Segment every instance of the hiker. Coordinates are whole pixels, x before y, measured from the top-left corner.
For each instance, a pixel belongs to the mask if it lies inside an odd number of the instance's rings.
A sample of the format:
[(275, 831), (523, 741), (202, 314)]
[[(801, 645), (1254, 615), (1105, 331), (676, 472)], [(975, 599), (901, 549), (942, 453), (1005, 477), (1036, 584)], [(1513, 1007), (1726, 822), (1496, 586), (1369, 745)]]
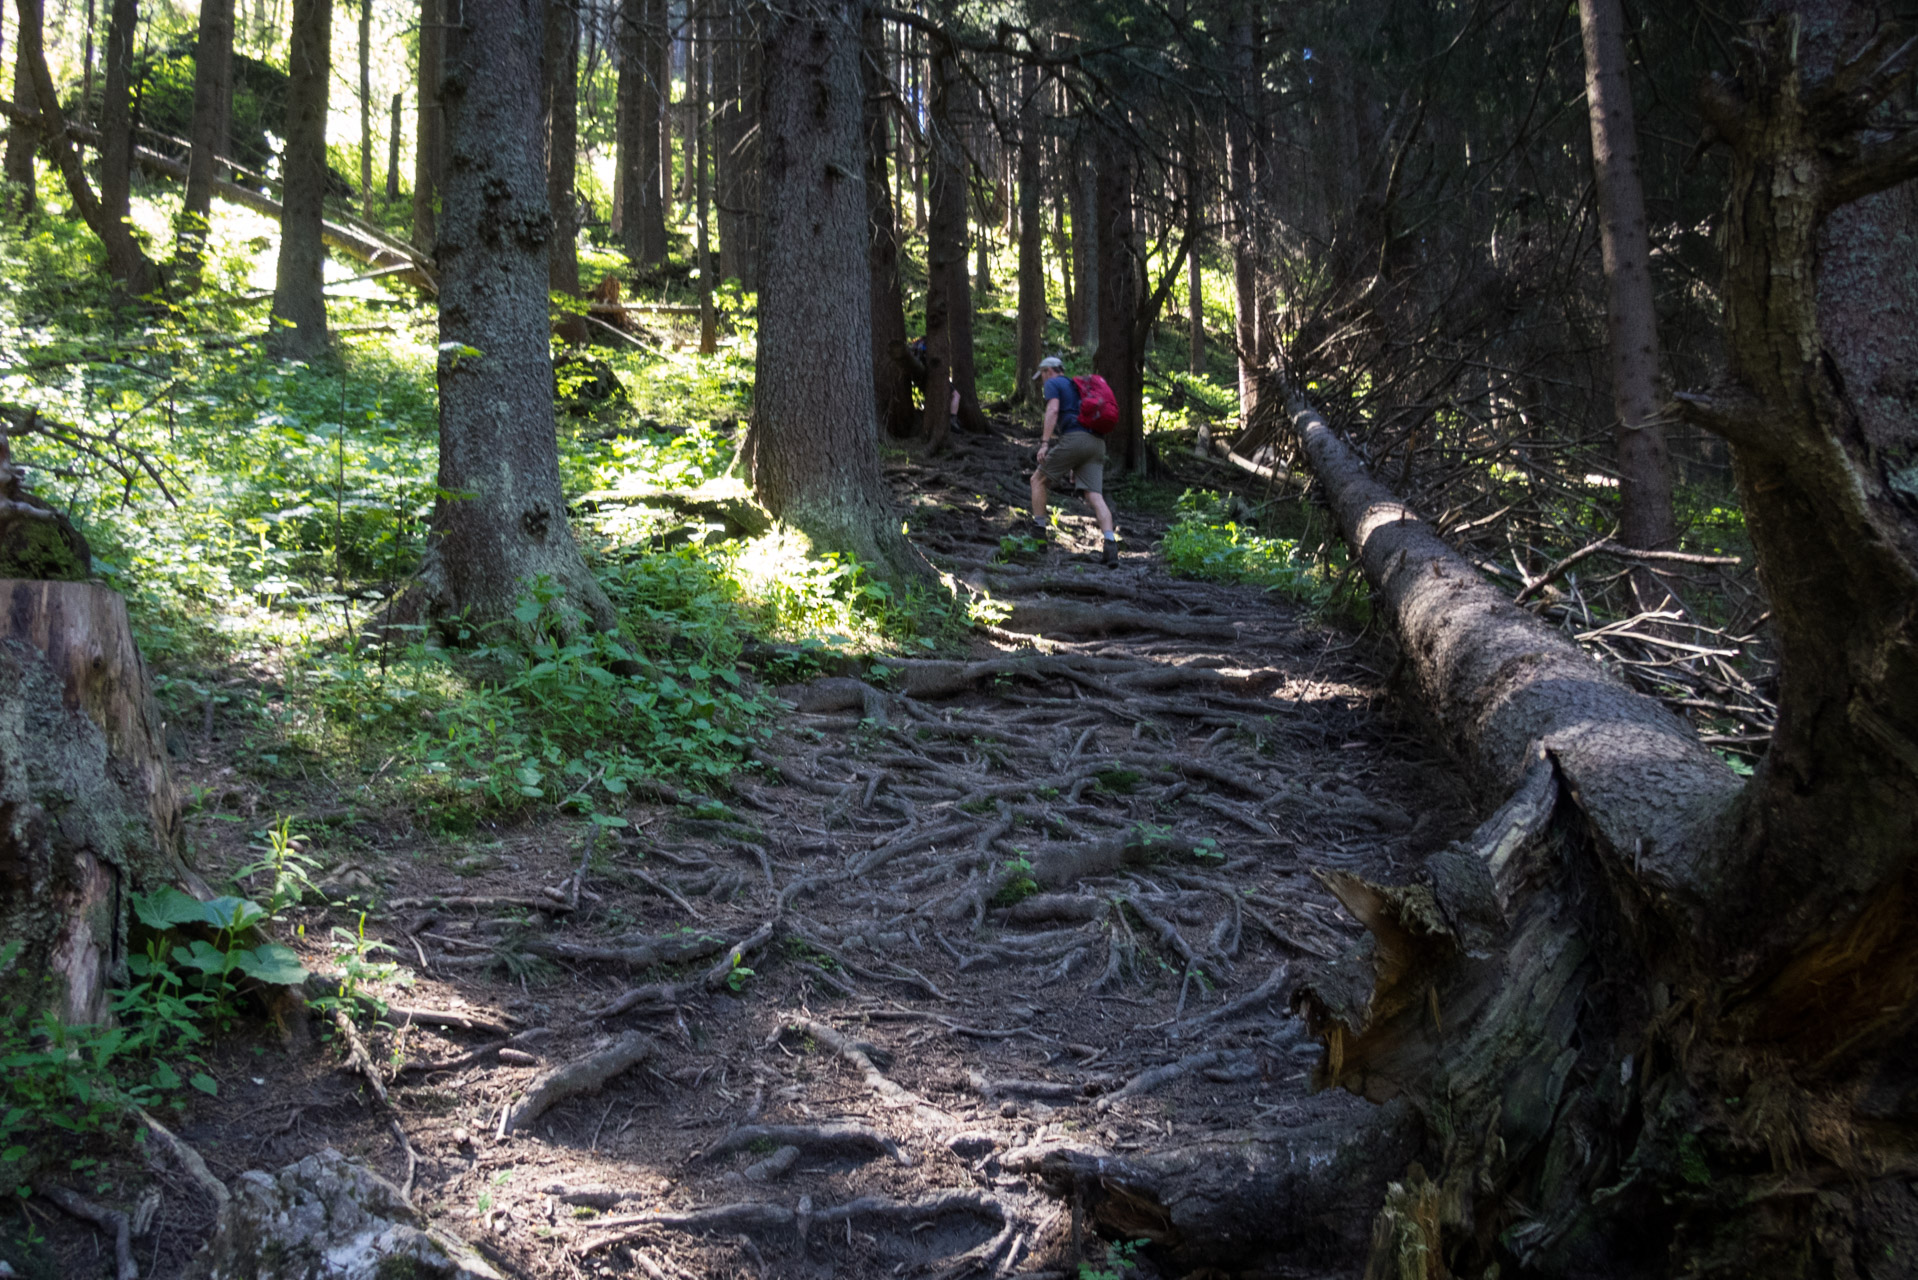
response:
[(1106, 450), (1103, 438), (1117, 422), (1116, 404), (1107, 383), (1096, 375), (1078, 380), (1065, 375), (1061, 358), (1051, 355), (1042, 360), (1033, 380), (1044, 380), (1041, 396), (1046, 409), (1035, 469), (1031, 477), (1032, 518), (1036, 537), (1045, 538), (1047, 531), (1046, 515), (1048, 488), (1070, 483), (1083, 495), (1099, 523), (1103, 538), (1103, 563), (1115, 567), (1119, 561), (1113, 514), (1101, 491)]

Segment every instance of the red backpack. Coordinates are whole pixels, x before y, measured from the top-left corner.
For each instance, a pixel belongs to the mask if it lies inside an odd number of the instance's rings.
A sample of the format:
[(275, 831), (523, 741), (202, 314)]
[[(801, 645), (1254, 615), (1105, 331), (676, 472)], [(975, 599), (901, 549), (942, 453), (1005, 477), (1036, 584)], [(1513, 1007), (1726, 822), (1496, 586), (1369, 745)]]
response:
[(1102, 437), (1110, 434), (1118, 426), (1119, 414), (1115, 396), (1105, 379), (1097, 374), (1071, 379), (1081, 398), (1076, 418), (1079, 426)]

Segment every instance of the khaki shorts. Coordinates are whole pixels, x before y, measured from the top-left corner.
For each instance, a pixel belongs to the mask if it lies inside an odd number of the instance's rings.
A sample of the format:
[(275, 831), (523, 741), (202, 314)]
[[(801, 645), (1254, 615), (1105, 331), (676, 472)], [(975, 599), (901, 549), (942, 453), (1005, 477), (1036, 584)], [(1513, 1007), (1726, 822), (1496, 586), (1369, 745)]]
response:
[(1078, 490), (1093, 493), (1101, 493), (1106, 447), (1102, 438), (1086, 430), (1073, 430), (1062, 435), (1052, 443), (1040, 468), (1045, 476), (1049, 486), (1056, 489), (1067, 483), (1069, 475)]

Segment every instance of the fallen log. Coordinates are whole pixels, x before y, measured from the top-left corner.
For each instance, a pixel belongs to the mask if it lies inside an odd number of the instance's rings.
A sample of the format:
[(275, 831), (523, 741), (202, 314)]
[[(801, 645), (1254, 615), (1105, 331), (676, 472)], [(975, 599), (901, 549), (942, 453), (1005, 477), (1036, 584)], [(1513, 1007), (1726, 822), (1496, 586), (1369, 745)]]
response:
[[(328, 246), (375, 267), (400, 267), (395, 278), (437, 296), (437, 282), (432, 265), (418, 251), (361, 223), (356, 228), (328, 219), (322, 223), (322, 241)], [(277, 221), (282, 217), (283, 205), (269, 196), (227, 180), (215, 180), (213, 193), (226, 201), (252, 209)], [(187, 179), (188, 165), (150, 149), (135, 145), (131, 158), (147, 173), (184, 183)], [(76, 141), (98, 148), (102, 140), (97, 130), (70, 121), (66, 123), (66, 135)], [(0, 113), (15, 121), (38, 126), (42, 116), (0, 99)]]

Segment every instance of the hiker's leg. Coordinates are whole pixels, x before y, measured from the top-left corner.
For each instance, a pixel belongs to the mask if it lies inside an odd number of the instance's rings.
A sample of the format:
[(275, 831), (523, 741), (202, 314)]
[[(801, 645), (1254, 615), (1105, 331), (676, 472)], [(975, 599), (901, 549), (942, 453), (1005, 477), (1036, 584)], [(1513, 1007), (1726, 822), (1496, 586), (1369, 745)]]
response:
[(1048, 486), (1043, 468), (1036, 466), (1031, 477), (1031, 506), (1032, 518), (1035, 523), (1044, 524), (1046, 520)]
[(1115, 530), (1113, 513), (1100, 492), (1086, 491), (1083, 496), (1095, 515), (1102, 533), (1107, 536), (1113, 535)]

